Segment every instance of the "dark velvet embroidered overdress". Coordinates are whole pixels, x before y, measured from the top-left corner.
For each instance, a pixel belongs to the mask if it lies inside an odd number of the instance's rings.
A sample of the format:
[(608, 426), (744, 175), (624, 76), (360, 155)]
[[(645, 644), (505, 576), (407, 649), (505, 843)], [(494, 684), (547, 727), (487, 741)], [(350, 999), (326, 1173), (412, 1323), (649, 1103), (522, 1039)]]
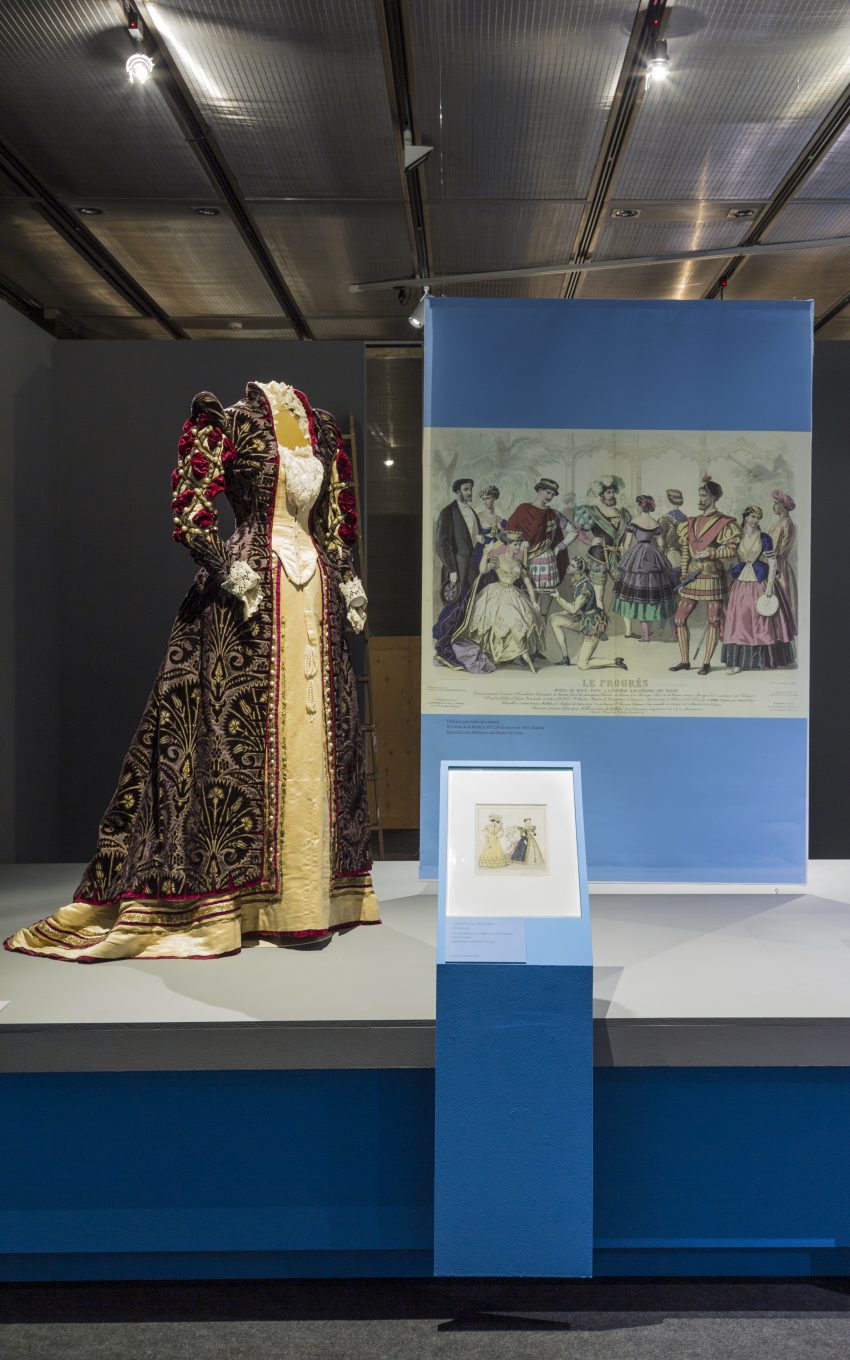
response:
[[(235, 952), (248, 940), (291, 943), (378, 918), (370, 877), (370, 823), (356, 687), (345, 636), (347, 599), (356, 589), (352, 551), (357, 529), (348, 456), (331, 415), (313, 410), (304, 396), (280, 385), (303, 430), (304, 454), (320, 463), (307, 530), (317, 564), (313, 588), (317, 637), (314, 690), (327, 768), (322, 785), (328, 842), (325, 917), (287, 929), (298, 903), (281, 903), (287, 857), (300, 852), (283, 837), (288, 755), (284, 738), (286, 697), (286, 609), (300, 608), (302, 594), (285, 579), (271, 543), (276, 494), (283, 495), (281, 434), (264, 387), (251, 381), (242, 400), (225, 409), (208, 391), (196, 396), (178, 446), (180, 458), (172, 478), (175, 538), (188, 546), (200, 569), (179, 609), (160, 668), (98, 833), (96, 849), (70, 905), (7, 941), (7, 948), (88, 962), (119, 957), (213, 957)], [(258, 579), (260, 599), (251, 610), (231, 588), (234, 563), (246, 563)], [(225, 542), (216, 532), (215, 498), (223, 492), (233, 507), (236, 529)]]

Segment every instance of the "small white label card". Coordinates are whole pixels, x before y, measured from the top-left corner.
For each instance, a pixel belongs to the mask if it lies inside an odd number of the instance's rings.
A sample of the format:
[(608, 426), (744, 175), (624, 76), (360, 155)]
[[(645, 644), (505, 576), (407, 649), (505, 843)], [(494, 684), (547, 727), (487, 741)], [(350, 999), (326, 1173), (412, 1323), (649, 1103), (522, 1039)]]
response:
[(526, 963), (526, 942), (525, 921), (521, 919), (449, 916), (446, 920), (445, 962), (517, 963)]

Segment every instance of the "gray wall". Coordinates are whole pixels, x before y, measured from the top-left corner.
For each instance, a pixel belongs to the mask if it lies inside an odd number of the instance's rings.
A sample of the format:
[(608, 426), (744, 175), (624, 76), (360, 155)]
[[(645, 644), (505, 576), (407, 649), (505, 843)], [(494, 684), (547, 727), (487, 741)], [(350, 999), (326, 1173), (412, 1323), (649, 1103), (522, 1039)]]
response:
[[(0, 303), (0, 576), (3, 605), (3, 635), (0, 650), (0, 860), (15, 859), (18, 833), (24, 827), (44, 825), (51, 845), (57, 810), (56, 755), (58, 740), (58, 699), (55, 652), (56, 609), (47, 589), (53, 576), (55, 486), (52, 458), (53, 405), (55, 390), (53, 365), (58, 351), (57, 342), (7, 305)], [(38, 778), (26, 779), (29, 770), (39, 770)], [(47, 595), (48, 609), (40, 608)]]
[[(56, 438), (46, 441), (43, 429), (27, 440), (26, 455), (32, 462), (46, 458), (55, 506), (48, 542), (55, 552), (55, 569), (40, 581), (37, 600), (24, 593), (26, 616), (19, 621), (19, 740), (34, 758), (18, 762), (18, 820), (14, 856), (19, 860), (84, 860), (92, 853), (98, 820), (114, 789), (122, 761), (154, 679), (176, 610), (196, 571), (187, 550), (171, 541), (169, 474), (176, 461), (176, 442), (195, 392), (207, 387), (227, 405), (240, 398), (249, 379), (281, 378), (303, 389), (315, 405), (331, 410), (344, 428), (351, 413), (362, 429), (364, 400), (364, 350), (360, 342), (286, 344), (240, 340), (197, 343), (60, 341), (56, 366)], [(57, 704), (59, 735), (48, 751), (39, 736), (40, 706), (27, 683), (46, 647), (42, 631), (46, 620), (55, 640), (43, 687)], [(43, 791), (53, 792), (62, 815), (46, 818), (38, 808)]]

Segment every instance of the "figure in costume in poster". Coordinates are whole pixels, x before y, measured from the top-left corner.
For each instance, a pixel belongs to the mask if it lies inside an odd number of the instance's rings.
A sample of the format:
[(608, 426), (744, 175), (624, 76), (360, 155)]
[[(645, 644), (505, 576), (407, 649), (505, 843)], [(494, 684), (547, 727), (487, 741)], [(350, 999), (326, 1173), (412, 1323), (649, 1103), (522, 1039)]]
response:
[(570, 632), (578, 633), (582, 638), (577, 664), (580, 670), (612, 668), (628, 669), (624, 659), (618, 656), (608, 660), (594, 657), (600, 641), (607, 639), (608, 618), (599, 606), (596, 590), (590, 577), (587, 560), (577, 555), (571, 562), (568, 571), (574, 586), (574, 596), (571, 602), (559, 597), (556, 603), (557, 611), (550, 616), (554, 636), (561, 654), (561, 665), (571, 665), (567, 645), (567, 637)]
[(636, 499), (638, 515), (631, 520), (623, 542), (623, 551), (613, 589), (613, 610), (628, 620), (640, 621), (643, 640), (649, 644), (651, 638), (651, 626), (654, 622), (662, 625), (675, 614), (678, 577), (662, 550), (664, 532), (654, 514), (655, 502), (651, 496), (639, 495)]
[[(477, 649), (479, 671), (493, 670), (496, 666), (520, 659), (535, 673), (534, 654), (542, 652), (545, 623), (539, 609), (535, 584), (525, 564), (526, 546), (519, 531), (508, 529), (506, 543), (497, 540), (489, 544), (482, 554), (479, 579), (470, 594), (465, 616), (452, 639), (456, 654), (464, 655), (463, 648)], [(472, 667), (472, 659), (467, 655), (468, 668)]]
[[(379, 920), (370, 877), (370, 821), (356, 685), (344, 633), (345, 625), (362, 630), (366, 600), (353, 566), (356, 519), (351, 463), (333, 418), (286, 384), (248, 382), (244, 398), (227, 409), (208, 391), (196, 396), (178, 444), (178, 464), (172, 475), (174, 538), (188, 549), (200, 569), (178, 612), (163, 661), (100, 828), (96, 849), (71, 903), (5, 942), (23, 953), (88, 963), (127, 958), (214, 958), (237, 953), (246, 944), (318, 949), (336, 933)], [(217, 532), (216, 498), (224, 491), (233, 508), (237, 528), (225, 542)]]
[(674, 488), (669, 488), (665, 493), (668, 504), (667, 508), (662, 514), (659, 521), (663, 535), (663, 550), (671, 565), (678, 575), (681, 565), (681, 554), (679, 548), (678, 534), (679, 526), (686, 521), (686, 516), (681, 508), (684, 502), (684, 497), (681, 490)]
[(705, 603), (707, 611), (707, 624), (704, 642), (703, 661), (698, 673), (703, 676), (710, 672), (712, 657), (722, 630), (725, 603), (728, 595), (728, 566), (735, 557), (741, 531), (733, 517), (721, 513), (717, 508), (717, 501), (723, 496), (722, 487), (705, 474), (698, 489), (699, 514), (688, 518), (678, 529), (682, 581), (693, 574), (693, 579), (681, 585), (675, 620), (681, 660), (669, 670), (686, 671), (691, 670), (689, 619), (698, 603)]
[(494, 509), (501, 493), (495, 483), (486, 487), (481, 496), (482, 505), (477, 513), (480, 530), (474, 545), (465, 589), (454, 599), (456, 588), (450, 581), (447, 588), (450, 598), (440, 612), (432, 631), (437, 659), (449, 667), (466, 669), (473, 673), (485, 673), (494, 667), (478, 647), (470, 647), (457, 637), (466, 619), (471, 593), (475, 587), (481, 588), (496, 578), (491, 574), (483, 581), (479, 580), (482, 558), (487, 548), (496, 543), (506, 542), (506, 522)]
[(472, 505), (474, 482), (471, 478), (457, 478), (452, 485), (454, 499), (441, 510), (437, 520), (435, 546), (441, 565), (440, 593), (444, 604), (456, 604), (469, 589), (474, 578), (473, 556), (476, 545), (483, 535), (481, 522)]
[(798, 589), (796, 575), (790, 560), (796, 540), (796, 527), (790, 516), (797, 506), (792, 496), (783, 490), (774, 490), (773, 495), (773, 510), (776, 521), (771, 531), (776, 562), (775, 589), (790, 637), (795, 638), (798, 632)]
[(520, 503), (508, 518), (507, 529), (519, 534), (528, 545), (527, 554), (528, 566), (534, 586), (540, 597), (539, 605), (544, 621), (564, 578), (569, 560), (568, 543), (579, 533), (565, 517), (551, 508), (551, 502), (559, 491), (559, 484), (551, 478), (541, 478), (534, 487), (535, 501)]
[(760, 529), (763, 513), (760, 506), (750, 505), (743, 510), (741, 536), (737, 548), (737, 560), (730, 570), (731, 583), (724, 617), (721, 659), (731, 676), (746, 670), (767, 670), (791, 665), (794, 660), (794, 649), (788, 616), (775, 593), (777, 562), (771, 537)]
[[(631, 516), (628, 510), (617, 506), (617, 495), (624, 487), (623, 479), (610, 473), (592, 482), (586, 494), (593, 499), (588, 503), (576, 506), (574, 517), (575, 524), (590, 545), (586, 555), (591, 579), (596, 591), (599, 608), (607, 614), (611, 612), (613, 601), (613, 583), (618, 571)], [(625, 637), (633, 637), (631, 619), (625, 616)]]
[[(547, 458), (525, 473), (507, 472), (516, 495), (501, 513), (499, 487), (493, 483), (487, 442), (470, 436), (471, 456), (454, 451), (444, 465), (453, 469), (464, 455), (485, 488), (472, 509), (473, 477), (455, 480), (455, 500), (438, 514), (444, 525), (457, 500), (464, 500), (480, 529), (471, 548), (465, 588), (453, 602), (438, 604), (434, 626), (435, 664), (480, 677), (520, 666), (542, 677), (537, 689), (548, 695), (557, 683), (551, 669), (573, 665), (578, 671), (626, 668), (625, 647), (612, 644), (624, 637), (675, 644), (679, 659), (639, 648), (627, 684), (637, 690), (662, 679), (662, 672), (697, 670), (707, 676), (719, 661), (718, 647), (750, 646), (741, 623), (744, 611), (735, 611), (734, 638), (725, 625), (727, 602), (736, 580), (748, 585), (750, 572), (736, 554), (742, 528), (721, 506), (722, 486), (706, 473), (698, 483), (693, 501), (675, 484), (658, 494), (639, 493), (630, 512), (623, 503), (624, 478), (607, 473), (589, 484), (587, 502), (576, 505), (573, 492), (560, 493), (558, 480), (547, 473), (560, 457), (570, 482), (583, 462), (599, 456), (594, 442), (573, 436), (565, 449), (552, 439)], [(727, 671), (777, 671), (793, 664), (777, 644), (792, 643), (797, 635), (796, 528), (791, 515), (796, 505), (790, 492), (776, 488), (772, 501), (775, 520), (769, 530), (775, 562), (771, 594), (778, 602), (779, 618), (754, 630), (774, 644), (773, 653), (755, 653), (739, 665), (725, 663)], [(664, 444), (659, 457), (651, 444), (634, 466), (633, 481), (646, 486), (665, 469), (667, 482), (682, 445), (677, 440), (675, 450)], [(763, 466), (746, 447), (722, 452), (729, 464), (739, 505), (749, 493), (747, 470), (752, 463), (754, 480), (764, 480)], [(447, 582), (445, 562), (440, 561), (440, 586), (434, 578), (434, 601)], [(512, 684), (507, 674), (491, 688), (500, 694)], [(578, 571), (571, 571), (571, 554), (582, 553)], [(523, 498), (523, 477), (535, 493)], [(628, 446), (621, 456), (638, 458)], [(778, 658), (770, 664), (758, 664), (767, 656)], [(512, 443), (532, 447), (531, 438)], [(736, 607), (745, 597), (735, 590)]]
[[(500, 497), (500, 491), (497, 485), (493, 484), (485, 488), (481, 495), (482, 504), (477, 513), (482, 531), (480, 546), (484, 547), (495, 541), (506, 541), (507, 521), (501, 517), (496, 509), (496, 503)], [(477, 555), (478, 559), (472, 563), (475, 572), (480, 564), (480, 550)]]

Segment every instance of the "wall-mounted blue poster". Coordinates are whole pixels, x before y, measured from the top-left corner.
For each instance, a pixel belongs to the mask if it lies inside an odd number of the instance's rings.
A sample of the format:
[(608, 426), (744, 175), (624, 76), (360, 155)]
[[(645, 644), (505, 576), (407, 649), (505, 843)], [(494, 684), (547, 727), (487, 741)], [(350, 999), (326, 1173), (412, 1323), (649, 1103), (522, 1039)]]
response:
[(580, 760), (583, 768), (588, 863), (591, 880), (792, 883), (805, 881), (808, 681), (808, 609), (812, 316), (810, 303), (435, 300), (430, 302), (426, 327), (422, 714), (422, 874), (436, 874), (439, 765), (442, 758)]

